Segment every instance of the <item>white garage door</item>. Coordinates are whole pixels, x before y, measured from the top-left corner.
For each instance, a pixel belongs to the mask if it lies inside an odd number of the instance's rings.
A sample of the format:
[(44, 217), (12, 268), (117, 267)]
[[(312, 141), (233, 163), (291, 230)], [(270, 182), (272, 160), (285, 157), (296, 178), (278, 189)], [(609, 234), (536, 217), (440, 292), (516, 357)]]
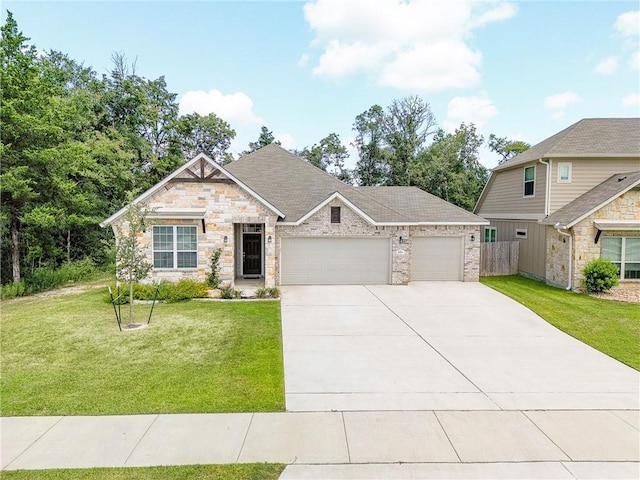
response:
[(431, 237), (417, 238), (413, 237), (412, 242), (411, 279), (415, 281), (420, 280), (448, 280), (459, 281), (463, 280), (463, 237)]
[(390, 242), (388, 238), (282, 238), (281, 249), (281, 285), (310, 284), (390, 284)]

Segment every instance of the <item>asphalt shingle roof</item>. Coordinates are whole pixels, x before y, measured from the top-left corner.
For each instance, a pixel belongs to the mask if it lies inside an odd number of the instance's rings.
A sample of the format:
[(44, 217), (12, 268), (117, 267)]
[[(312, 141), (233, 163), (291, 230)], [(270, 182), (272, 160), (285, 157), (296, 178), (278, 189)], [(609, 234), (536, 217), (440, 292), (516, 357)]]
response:
[(461, 222), (476, 223), (485, 222), (482, 218), (475, 215), (414, 187), (353, 187), (326, 173), (277, 145), (270, 144), (223, 167), (263, 198), (284, 213), (286, 222), (295, 222), (301, 218), (337, 191), (376, 222), (403, 223), (430, 222)]
[(622, 192), (640, 185), (640, 170), (628, 173), (621, 173), (613, 175), (606, 180), (556, 211), (544, 219), (540, 223), (552, 225), (571, 226), (578, 220), (603, 204), (616, 197)]
[(581, 120), (558, 133), (535, 145), (524, 152), (496, 167), (493, 171), (499, 171), (518, 165), (543, 158), (562, 157), (619, 157), (623, 156), (640, 157), (640, 118), (592, 118)]

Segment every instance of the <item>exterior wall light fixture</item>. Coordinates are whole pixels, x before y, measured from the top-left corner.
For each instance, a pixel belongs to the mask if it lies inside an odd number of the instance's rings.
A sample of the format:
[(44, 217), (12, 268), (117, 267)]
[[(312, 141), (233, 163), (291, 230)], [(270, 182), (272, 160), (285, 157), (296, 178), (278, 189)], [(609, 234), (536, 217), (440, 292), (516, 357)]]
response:
[(270, 234), (267, 239), (267, 241), (268, 243), (272, 243), (272, 237)]
[(223, 239), (223, 241), (225, 244), (228, 243), (228, 236), (225, 235)]

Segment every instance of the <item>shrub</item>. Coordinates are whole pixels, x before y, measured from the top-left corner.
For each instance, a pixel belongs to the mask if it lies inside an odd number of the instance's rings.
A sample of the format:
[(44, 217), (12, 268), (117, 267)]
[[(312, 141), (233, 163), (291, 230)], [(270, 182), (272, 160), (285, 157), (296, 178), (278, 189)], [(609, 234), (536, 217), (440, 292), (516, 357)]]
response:
[(211, 271), (207, 278), (207, 284), (212, 288), (218, 288), (220, 283), (219, 272), (219, 260), (223, 249), (219, 248), (214, 250), (211, 257)]
[(609, 260), (600, 258), (588, 263), (584, 270), (584, 278), (583, 285), (588, 292), (595, 293), (600, 293), (608, 291), (614, 286), (618, 285), (618, 276), (619, 274), (618, 267)]
[(234, 288), (229, 285), (225, 286), (222, 286), (220, 289), (221, 294), (221, 298), (225, 299), (229, 299), (240, 298), (241, 294), (242, 293), (238, 290), (232, 289)]
[(7, 299), (24, 296), (28, 293), (24, 281), (21, 281), (17, 283), (13, 283), (1, 286), (0, 293), (0, 299)]
[(208, 285), (205, 283), (197, 282), (190, 279), (183, 279), (174, 284), (168, 283), (161, 284), (159, 294), (161, 294), (162, 299), (171, 302), (185, 300), (195, 298), (200, 298), (207, 297), (208, 293)]
[[(154, 299), (157, 286), (158, 288), (158, 294), (156, 300), (161, 301), (174, 302), (196, 298), (202, 298), (208, 296), (208, 284), (189, 279), (182, 279), (176, 283), (162, 282), (159, 284), (147, 284), (133, 283), (133, 298), (136, 300), (143, 300), (150, 301)], [(117, 303), (122, 305), (129, 303), (127, 286), (124, 283), (120, 288), (120, 297)], [(117, 295), (117, 288), (112, 284), (111, 289), (115, 299)], [(110, 302), (110, 297), (107, 293), (105, 297), (105, 301)]]
[(257, 288), (255, 292), (255, 296), (258, 298), (267, 298), (269, 295), (269, 290), (266, 288)]
[(278, 287), (272, 287), (268, 289), (268, 293), (269, 297), (274, 298), (279, 298), (280, 296), (280, 291)]

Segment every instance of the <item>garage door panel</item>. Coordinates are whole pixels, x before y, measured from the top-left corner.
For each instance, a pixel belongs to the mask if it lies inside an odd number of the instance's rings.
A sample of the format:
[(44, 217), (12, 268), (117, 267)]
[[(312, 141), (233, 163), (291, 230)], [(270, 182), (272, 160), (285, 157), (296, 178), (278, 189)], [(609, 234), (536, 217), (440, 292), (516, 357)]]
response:
[(442, 280), (459, 281), (463, 280), (463, 259), (464, 255), (463, 248), (463, 237), (431, 237), (415, 238), (412, 239), (412, 256), (411, 277), (413, 281), (426, 280)]
[(294, 237), (281, 239), (281, 284), (285, 285), (300, 284), (388, 284), (390, 276), (390, 243), (388, 238), (343, 238)]

